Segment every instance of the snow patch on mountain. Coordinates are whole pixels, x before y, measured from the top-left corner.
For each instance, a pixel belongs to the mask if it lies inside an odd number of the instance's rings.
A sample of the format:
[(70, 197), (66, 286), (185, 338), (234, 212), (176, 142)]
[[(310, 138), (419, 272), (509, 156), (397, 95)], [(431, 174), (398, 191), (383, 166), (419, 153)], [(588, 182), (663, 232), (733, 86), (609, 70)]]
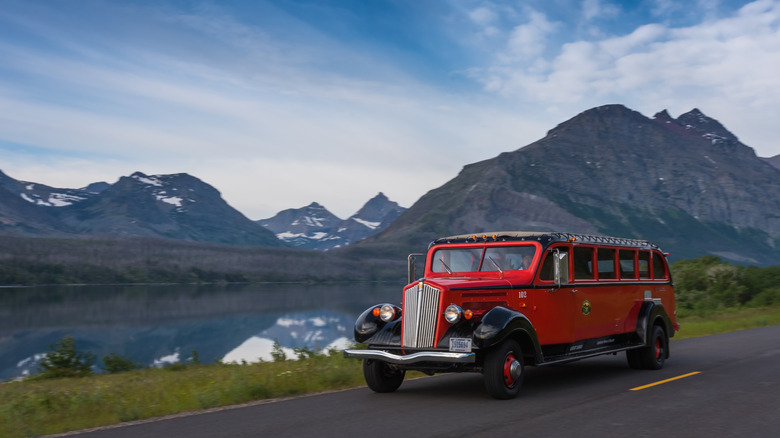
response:
[(179, 207), (182, 207), (182, 202), (183, 198), (174, 196), (175, 197), (166, 197), (160, 194), (158, 194), (157, 196), (156, 194), (156, 199), (163, 202)]
[(131, 176), (131, 177), (145, 184), (161, 187), (163, 186), (163, 183), (158, 179), (154, 176), (143, 176), (142, 174), (136, 173), (132, 175)]
[(359, 218), (353, 217), (352, 220), (361, 224), (372, 230), (374, 230), (378, 228), (381, 224), (381, 222), (375, 222), (364, 220)]
[[(62, 207), (72, 205), (76, 202), (82, 201), (88, 198), (84, 196), (80, 196), (64, 193), (49, 193), (47, 199), (43, 199), (37, 194), (29, 195), (25, 193), (21, 193), (20, 196), (26, 201), (38, 205), (49, 207)], [(33, 190), (34, 185), (29, 185), (27, 190)]]

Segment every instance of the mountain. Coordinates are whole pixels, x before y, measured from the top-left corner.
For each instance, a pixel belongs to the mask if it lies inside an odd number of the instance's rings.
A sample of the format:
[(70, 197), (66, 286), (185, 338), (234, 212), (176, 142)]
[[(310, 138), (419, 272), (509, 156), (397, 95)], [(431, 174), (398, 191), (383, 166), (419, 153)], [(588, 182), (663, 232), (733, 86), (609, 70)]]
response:
[(296, 209), (287, 209), (280, 212), (271, 218), (255, 221), (260, 225), (274, 233), (278, 239), (294, 246), (309, 249), (314, 249), (326, 242), (333, 239), (333, 231), (342, 220), (337, 217), (320, 204), (314, 202), (304, 207)]
[(763, 158), (763, 160), (764, 160), (776, 168), (780, 169), (780, 155), (776, 155), (776, 156), (768, 158)]
[(21, 235), (54, 235), (67, 232), (67, 227), (51, 214), (52, 208), (56, 209), (80, 203), (93, 197), (94, 193), (77, 189), (58, 189), (41, 184), (17, 180), (10, 177), (0, 170), (0, 232), (4, 232)]
[(394, 221), (405, 209), (387, 198), (382, 192), (370, 200), (356, 213), (346, 220), (340, 219), (334, 215), (321, 205), (315, 202), (299, 209), (287, 209), (270, 218), (256, 221), (261, 225), (274, 232), (277, 238), (294, 246), (309, 249), (326, 250), (343, 247), (382, 231)]
[(284, 246), (274, 235), (256, 224), (228, 205), (215, 188), (188, 174), (160, 175), (150, 176), (137, 172), (109, 186), (105, 183), (92, 184), (83, 189), (57, 189), (37, 184), (17, 181), (3, 174), (0, 177), (0, 209), (0, 232), (38, 236), (73, 236), (158, 237), (203, 242), (239, 245)]
[(516, 151), (503, 153), (495, 158), (465, 166), (459, 175), (442, 186), (427, 193), (383, 232), (361, 244), (364, 250), (377, 245), (400, 255), (406, 252), (420, 252), (437, 236), (486, 231), (511, 230), (554, 230), (612, 235), (652, 240), (679, 259), (713, 254), (738, 262), (768, 264), (780, 262), (780, 170), (767, 164), (718, 122), (695, 109), (674, 119), (664, 110), (651, 119), (621, 105), (608, 105), (588, 110), (550, 130), (545, 137)]
[(365, 238), (384, 230), (403, 213), (406, 209), (400, 206), (395, 202), (389, 200), (381, 191), (380, 193), (370, 200), (356, 213), (346, 220), (342, 221), (339, 225), (336, 234), (341, 239), (340, 246), (345, 246), (349, 244)]

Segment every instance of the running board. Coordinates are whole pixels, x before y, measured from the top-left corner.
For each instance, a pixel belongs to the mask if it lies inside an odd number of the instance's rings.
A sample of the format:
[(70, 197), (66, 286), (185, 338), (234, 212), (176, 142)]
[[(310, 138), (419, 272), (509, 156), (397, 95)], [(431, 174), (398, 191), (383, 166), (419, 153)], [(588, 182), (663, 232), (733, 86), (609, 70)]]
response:
[(575, 361), (588, 358), (621, 352), (633, 349), (645, 347), (643, 344), (631, 344), (604, 350), (584, 352), (576, 355), (567, 355), (551, 356), (549, 360), (544, 360), (536, 364), (538, 366), (557, 364)]

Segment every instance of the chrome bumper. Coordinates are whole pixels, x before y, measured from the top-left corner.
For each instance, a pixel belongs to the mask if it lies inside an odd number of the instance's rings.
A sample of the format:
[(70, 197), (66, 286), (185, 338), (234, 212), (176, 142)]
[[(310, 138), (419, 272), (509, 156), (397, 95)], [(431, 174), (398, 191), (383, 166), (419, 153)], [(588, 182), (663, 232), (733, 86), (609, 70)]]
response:
[(349, 358), (366, 359), (375, 359), (394, 364), (408, 364), (420, 362), (459, 363), (475, 363), (475, 353), (443, 352), (439, 352), (435, 351), (431, 352), (418, 352), (406, 355), (397, 355), (385, 351), (375, 350), (344, 350), (344, 356)]

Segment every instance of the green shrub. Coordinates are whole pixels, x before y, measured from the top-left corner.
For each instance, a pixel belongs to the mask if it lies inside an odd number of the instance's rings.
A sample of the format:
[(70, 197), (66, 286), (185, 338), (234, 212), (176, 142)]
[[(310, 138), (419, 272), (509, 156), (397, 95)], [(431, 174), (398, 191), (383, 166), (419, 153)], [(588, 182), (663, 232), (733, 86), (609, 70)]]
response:
[(77, 351), (74, 338), (70, 336), (65, 336), (54, 345), (49, 346), (50, 350), (45, 353), (45, 357), (39, 365), (39, 373), (35, 378), (45, 379), (69, 377), (81, 377), (93, 374), (92, 367), (95, 364), (96, 358), (94, 354), (88, 351), (84, 352)]
[(274, 362), (283, 362), (287, 359), (286, 354), (283, 350), (278, 341), (275, 338), (272, 348), (271, 355)]
[(122, 372), (126, 372), (142, 368), (141, 364), (137, 362), (134, 362), (129, 358), (125, 356), (120, 356), (113, 353), (108, 354), (110, 355), (102, 357), (103, 363), (103, 368), (107, 373), (112, 374)]

